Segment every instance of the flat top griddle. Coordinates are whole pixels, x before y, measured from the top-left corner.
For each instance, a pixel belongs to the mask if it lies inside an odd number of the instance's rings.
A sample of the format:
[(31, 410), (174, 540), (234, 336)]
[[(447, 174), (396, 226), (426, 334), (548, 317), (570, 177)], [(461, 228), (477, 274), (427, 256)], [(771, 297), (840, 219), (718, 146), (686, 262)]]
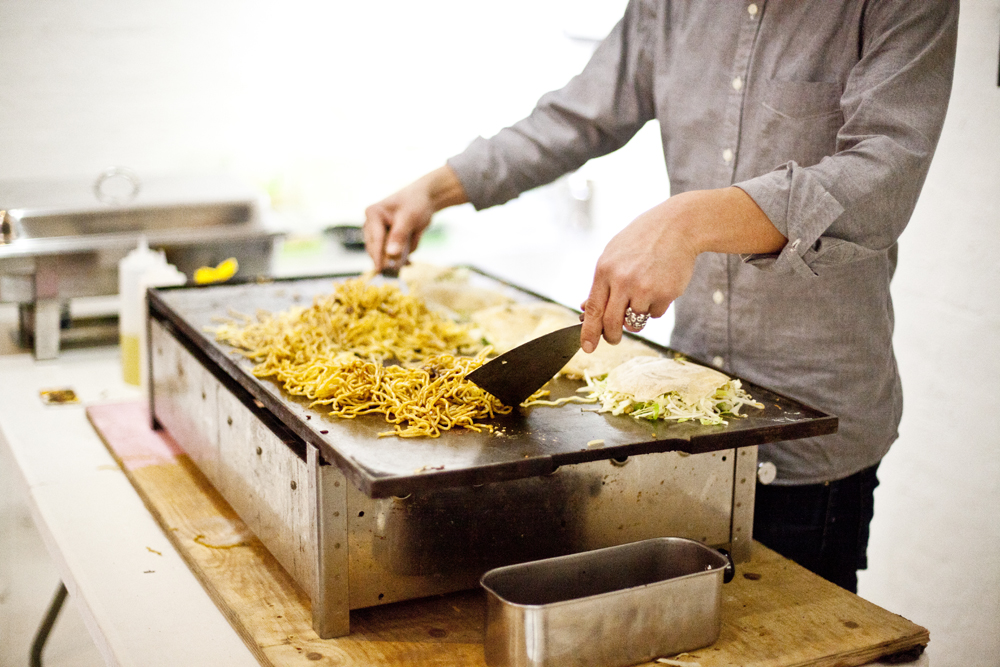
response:
[[(314, 296), (331, 292), (334, 281), (348, 276), (326, 277), (200, 287), (163, 288), (149, 291), (150, 316), (164, 323), (225, 385), (244, 389), (291, 434), (318, 447), (325, 460), (338, 466), (359, 488), (371, 497), (401, 496), (425, 489), (473, 485), (550, 473), (561, 465), (662, 451), (704, 452), (833, 433), (837, 428), (837, 418), (743, 380), (743, 386), (765, 409), (746, 408), (747, 418), (730, 418), (727, 426), (706, 426), (692, 422), (657, 422), (585, 411), (580, 404), (551, 407), (520, 408), (492, 420), (494, 433), (457, 429), (445, 432), (438, 438), (378, 437), (393, 427), (379, 415), (368, 415), (348, 420), (330, 416), (320, 406), (310, 409), (308, 400), (287, 395), (275, 381), (253, 377), (253, 363), (225, 344), (218, 343), (207, 329), (235, 311), (252, 316), (259, 310), (280, 311), (295, 305), (310, 305)], [(503, 291), (519, 301), (545, 300), (537, 295), (473, 270), (474, 283)], [(551, 398), (573, 395), (583, 382), (562, 378), (550, 382)], [(670, 349), (643, 341), (668, 355)], [(600, 447), (587, 444), (602, 439)]]

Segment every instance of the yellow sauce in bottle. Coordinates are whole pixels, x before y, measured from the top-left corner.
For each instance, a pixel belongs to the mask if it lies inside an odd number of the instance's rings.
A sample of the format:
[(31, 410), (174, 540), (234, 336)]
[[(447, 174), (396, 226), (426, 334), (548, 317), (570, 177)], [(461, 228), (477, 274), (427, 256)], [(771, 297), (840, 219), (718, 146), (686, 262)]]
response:
[(141, 355), (139, 335), (123, 334), (120, 339), (121, 353), (121, 359), (124, 381), (130, 384), (137, 385), (141, 385), (140, 370), (140, 355)]

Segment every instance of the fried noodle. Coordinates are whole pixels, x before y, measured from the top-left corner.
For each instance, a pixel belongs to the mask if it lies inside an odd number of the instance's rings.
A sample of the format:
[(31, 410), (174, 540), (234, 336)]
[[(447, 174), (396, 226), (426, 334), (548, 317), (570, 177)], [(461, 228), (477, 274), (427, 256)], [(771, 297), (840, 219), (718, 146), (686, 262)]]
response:
[[(312, 399), (311, 405), (326, 405), (332, 414), (345, 419), (376, 412), (394, 425), (393, 430), (378, 434), (405, 437), (438, 437), (441, 432), (455, 427), (492, 430), (492, 426), (475, 422), (512, 410), (464, 377), (483, 363), (488, 353), (473, 337), (470, 328), (435, 314), (419, 299), (405, 294), (392, 284), (373, 285), (360, 278), (337, 283), (332, 294), (316, 297), (310, 307), (297, 307), (274, 314), (265, 312), (224, 323), (214, 330), (218, 340), (233, 346), (256, 363), (252, 372), (257, 378), (274, 378), (289, 394)], [(457, 356), (478, 351), (476, 357)]]

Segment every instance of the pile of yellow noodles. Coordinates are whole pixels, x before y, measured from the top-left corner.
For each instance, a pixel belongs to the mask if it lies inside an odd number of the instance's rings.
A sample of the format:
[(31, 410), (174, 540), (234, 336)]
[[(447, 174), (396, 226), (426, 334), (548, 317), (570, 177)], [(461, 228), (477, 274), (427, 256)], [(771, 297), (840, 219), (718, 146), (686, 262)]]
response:
[(314, 404), (328, 405), (332, 414), (346, 418), (373, 413), (383, 414), (395, 430), (381, 435), (436, 437), (456, 425), (479, 431), (475, 420), (509, 412), (497, 399), (463, 377), (484, 362), (486, 350), (473, 357), (455, 357), (460, 353), (473, 351), (479, 346), (467, 327), (431, 312), (421, 300), (404, 294), (392, 284), (373, 285), (360, 278), (337, 283), (333, 294), (317, 297), (311, 306), (294, 308), (275, 314), (261, 313), (256, 320), (246, 318), (241, 322), (229, 322), (216, 329), (217, 339), (241, 349), (244, 355), (258, 363), (252, 371), (256, 377), (276, 379), (288, 393), (312, 399)]
[[(485, 357), (485, 351), (476, 357), (457, 358), (451, 355), (440, 355), (429, 358), (418, 367), (388, 366), (375, 362), (357, 359), (341, 366), (308, 396), (317, 404), (330, 405), (331, 414), (348, 419), (360, 414), (381, 413), (390, 422), (395, 424), (394, 433), (402, 437), (426, 436), (437, 437), (443, 431), (458, 426), (480, 431), (475, 419), (492, 418), (496, 413), (507, 414), (511, 409), (474, 384), (465, 380), (465, 375), (482, 364)], [(493, 426), (483, 425), (491, 431)]]

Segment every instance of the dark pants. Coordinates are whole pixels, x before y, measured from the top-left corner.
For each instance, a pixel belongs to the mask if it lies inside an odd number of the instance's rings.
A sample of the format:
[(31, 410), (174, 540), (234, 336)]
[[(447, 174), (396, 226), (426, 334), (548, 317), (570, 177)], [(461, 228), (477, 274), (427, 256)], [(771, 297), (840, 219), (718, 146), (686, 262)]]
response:
[(857, 570), (867, 568), (866, 552), (869, 536), (869, 525), (873, 515), (873, 493), (878, 483), (876, 465), (844, 479), (820, 484), (796, 486), (757, 485), (753, 534), (755, 539), (820, 576), (852, 592), (857, 592)]

